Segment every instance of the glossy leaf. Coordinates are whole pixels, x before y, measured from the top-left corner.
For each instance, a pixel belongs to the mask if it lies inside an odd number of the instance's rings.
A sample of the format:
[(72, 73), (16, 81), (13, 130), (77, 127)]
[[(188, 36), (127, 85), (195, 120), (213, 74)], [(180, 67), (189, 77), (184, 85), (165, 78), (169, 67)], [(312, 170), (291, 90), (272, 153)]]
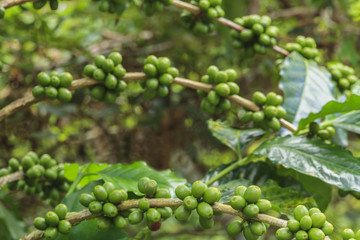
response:
[(174, 190), (178, 185), (185, 184), (186, 180), (182, 178), (176, 177), (174, 173), (169, 170), (157, 171), (148, 166), (145, 162), (136, 162), (127, 165), (123, 164), (116, 164), (100, 171), (98, 175), (102, 177), (104, 181), (110, 181), (114, 183), (117, 187), (133, 192), (138, 195), (142, 195), (139, 191), (137, 187), (137, 183), (139, 179), (146, 176), (157, 181), (158, 186), (169, 188), (174, 194)]
[(293, 215), (293, 210), (296, 206), (301, 204), (306, 206), (310, 208), (317, 206), (313, 198), (307, 196), (298, 189), (294, 187), (280, 187), (275, 180), (268, 180), (266, 183), (260, 186), (262, 191), (262, 197), (270, 201), (275, 208), (283, 214), (289, 215)]
[(319, 118), (324, 117), (327, 115), (338, 113), (345, 113), (356, 110), (359, 110), (360, 102), (360, 96), (356, 95), (352, 95), (344, 102), (330, 101), (324, 106), (323, 106), (321, 110), (316, 112), (316, 113), (312, 112), (305, 118), (300, 121), (298, 128), (298, 130), (300, 130), (304, 128), (310, 123)]
[[(6, 227), (6, 229), (12, 239), (18, 239), (25, 235), (25, 224), (17, 219), (15, 217), (4, 205), (0, 203), (0, 221), (2, 221)], [(2, 235), (0, 232), (0, 236)]]
[(241, 151), (244, 146), (251, 141), (259, 138), (264, 135), (264, 131), (260, 129), (250, 129), (244, 130), (236, 129), (229, 127), (225, 122), (209, 120), (207, 122), (209, 130), (211, 131), (212, 135), (216, 138), (222, 143), (230, 148), (237, 153), (238, 156), (241, 156)]
[(310, 112), (316, 112), (320, 111), (323, 105), (335, 98), (331, 95), (335, 85), (330, 81), (330, 75), (327, 71), (316, 64), (315, 62), (307, 60), (296, 52), (292, 52), (285, 60), (281, 67), (281, 78), (279, 87), (284, 91), (284, 102), (283, 106), (287, 112), (287, 119), (294, 124), (297, 125), (301, 119), (306, 118)]
[(342, 115), (334, 120), (333, 125), (339, 128), (341, 128), (345, 130), (359, 134), (360, 134), (360, 111), (352, 111), (348, 113), (343, 115)]
[(349, 152), (338, 146), (323, 143), (322, 141), (315, 139), (308, 139), (305, 137), (287, 136), (289, 137), (278, 137), (264, 143), (257, 148), (253, 153), (256, 156), (265, 156), (272, 162), (275, 164), (284, 166), (286, 168), (290, 168), (302, 173), (308, 175), (318, 178), (331, 185), (336, 186), (344, 190), (353, 190), (359, 192), (360, 188), (359, 181), (360, 183), (360, 160), (356, 158)]

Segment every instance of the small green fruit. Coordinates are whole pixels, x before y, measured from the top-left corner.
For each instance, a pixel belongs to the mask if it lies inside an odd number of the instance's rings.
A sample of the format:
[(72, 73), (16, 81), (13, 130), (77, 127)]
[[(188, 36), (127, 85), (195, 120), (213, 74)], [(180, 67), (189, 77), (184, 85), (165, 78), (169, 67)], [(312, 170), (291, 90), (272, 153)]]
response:
[(98, 201), (106, 201), (107, 199), (108, 194), (106, 190), (103, 186), (99, 185), (98, 185), (94, 187), (93, 192), (93, 193), (95, 197)]
[(89, 210), (92, 214), (96, 214), (101, 212), (102, 210), (102, 204), (98, 201), (92, 201), (88, 206)]
[(255, 221), (256, 222), (253, 222), (249, 224), (250, 228), (250, 229), (252, 232), (254, 234), (258, 236), (262, 236), (266, 231), (266, 227), (264, 223)]
[(185, 205), (182, 205), (180, 206), (176, 209), (174, 214), (176, 219), (181, 222), (183, 222), (187, 221), (191, 214), (191, 211), (187, 210), (184, 206)]
[(197, 198), (201, 198), (205, 192), (206, 188), (207, 190), (207, 185), (199, 180), (195, 182), (192, 185), (191, 191), (193, 196)]
[(201, 217), (209, 219), (210, 218), (213, 216), (213, 210), (211, 206), (210, 204), (209, 206), (209, 204), (205, 202), (202, 202), (198, 204), (197, 208), (197, 212)]
[[(311, 216), (312, 222), (312, 226), (316, 228), (321, 228), (324, 224), (326, 220), (326, 216), (322, 213), (320, 212), (316, 212), (318, 213), (313, 213)], [(310, 214), (310, 211), (309, 212)]]
[(259, 187), (255, 185), (251, 185), (245, 190), (244, 197), (247, 202), (252, 203), (256, 203), (260, 198), (262, 193), (260, 188)]
[(55, 227), (57, 226), (59, 222), (59, 218), (57, 214), (55, 212), (51, 211), (50, 211), (46, 213), (45, 217), (45, 221), (47, 225), (51, 227)]
[(289, 231), (295, 232), (299, 231), (300, 227), (300, 225), (299, 221), (298, 221), (295, 219), (291, 219), (287, 221), (287, 227), (291, 230)]
[(243, 228), (243, 223), (241, 221), (237, 220), (236, 220), (232, 222), (228, 225), (227, 230), (227, 231), (230, 236), (234, 236), (238, 235), (242, 232)]
[(140, 210), (134, 210), (133, 213), (132, 211), (128, 217), (129, 223), (133, 225), (136, 224), (140, 223), (143, 219), (144, 215)]
[(68, 234), (71, 230), (72, 226), (70, 222), (66, 220), (61, 220), (59, 223), (58, 228), (59, 232), (63, 234)]
[(246, 186), (239, 186), (235, 188), (234, 195), (241, 196), (243, 197), (245, 192), (247, 188)]
[(321, 229), (317, 228), (311, 228), (308, 233), (309, 237), (309, 240), (323, 240), (325, 239), (325, 235), (323, 231)]
[(208, 203), (208, 204), (212, 204), (219, 201), (221, 197), (221, 193), (219, 189), (214, 187), (210, 187), (205, 190), (203, 197), (204, 201)]
[(103, 206), (103, 211), (105, 216), (112, 218), (116, 216), (117, 216), (118, 213), (117, 208), (114, 204), (110, 203), (105, 203)]
[[(324, 233), (325, 235), (329, 235), (332, 234), (332, 233), (334, 229), (333, 225), (327, 221), (325, 221), (325, 222), (321, 229)], [(356, 235), (356, 240), (360, 240), (360, 232), (358, 231), (359, 232), (359, 236), (357, 237)]]
[(159, 222), (161, 219), (161, 214), (154, 208), (150, 208), (146, 213), (147, 220), (150, 222)]
[(155, 198), (171, 198), (171, 194), (169, 190), (165, 188), (158, 188), (155, 195)]
[(288, 240), (292, 239), (293, 235), (291, 231), (287, 228), (279, 228), (276, 232), (276, 238), (279, 240)]
[(296, 240), (307, 240), (308, 238), (309, 237), (307, 232), (303, 230), (299, 230), (301, 231), (297, 231), (296, 234)]
[(192, 196), (188, 196), (186, 197), (185, 197), (183, 201), (184, 207), (188, 210), (193, 210), (197, 208), (198, 204), (198, 202), (196, 198)]
[(348, 240), (352, 238), (355, 238), (355, 234), (352, 229), (348, 228), (347, 228), (343, 230), (342, 234), (343, 240)]
[(150, 207), (150, 204), (149, 199), (145, 198), (141, 198), (143, 199), (140, 199), (138, 205), (139, 209), (143, 211), (147, 211)]
[(214, 219), (212, 218), (208, 219), (208, 218), (199, 217), (199, 222), (201, 227), (205, 229), (209, 229), (213, 227), (214, 225)]
[(166, 207), (162, 208), (157, 208), (158, 212), (160, 213), (162, 218), (165, 219), (166, 219), (172, 216), (173, 210), (169, 207)]
[(233, 196), (230, 200), (230, 204), (233, 209), (238, 210), (242, 210), (246, 205), (246, 200), (241, 196)]
[(302, 217), (302, 219), (300, 221), (300, 227), (301, 229), (306, 231), (310, 229), (312, 226), (312, 221), (311, 217), (306, 215), (307, 216)]
[(54, 239), (58, 236), (58, 232), (57, 228), (53, 227), (50, 227), (46, 228), (46, 229), (44, 233), (45, 239), (48, 240)]
[(245, 215), (249, 218), (253, 218), (254, 217), (259, 213), (259, 209), (257, 205), (255, 204), (249, 204), (246, 206), (245, 207), (243, 211)]
[(272, 205), (270, 201), (266, 199), (259, 199), (256, 204), (259, 208), (259, 212), (261, 213), (265, 213), (266, 212), (272, 208)]
[(184, 185), (180, 185), (176, 187), (175, 192), (176, 196), (180, 199), (182, 200), (186, 197), (191, 195), (192, 193), (192, 192), (189, 187), (188, 187)]
[(58, 216), (60, 220), (65, 219), (66, 215), (68, 211), (68, 209), (66, 205), (64, 204), (58, 204), (54, 209), (54, 211)]
[(120, 216), (116, 216), (113, 220), (114, 225), (119, 228), (122, 229), (127, 225), (127, 221), (124, 217)]
[(309, 214), (309, 212), (307, 208), (303, 205), (298, 205), (294, 210), (294, 216), (296, 220), (301, 221), (301, 220), (304, 216), (308, 216)]
[(39, 230), (44, 230), (48, 227), (46, 223), (45, 218), (40, 217), (36, 217), (33, 222), (34, 227), (38, 229)]
[(97, 219), (97, 226), (99, 230), (106, 230), (110, 228), (112, 223), (110, 219), (105, 217), (100, 217), (98, 218)]
[(90, 194), (84, 193), (80, 195), (80, 199), (79, 200), (80, 204), (86, 207), (88, 207), (90, 203), (96, 200), (94, 196)]

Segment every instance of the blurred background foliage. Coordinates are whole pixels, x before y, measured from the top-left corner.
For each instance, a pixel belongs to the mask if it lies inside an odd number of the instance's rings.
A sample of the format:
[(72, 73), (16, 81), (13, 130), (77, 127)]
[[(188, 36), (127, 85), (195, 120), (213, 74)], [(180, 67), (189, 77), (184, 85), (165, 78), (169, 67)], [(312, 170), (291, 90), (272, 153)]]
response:
[[(113, 51), (120, 51), (124, 57), (124, 67), (130, 72), (141, 71), (143, 59), (150, 54), (170, 57), (182, 76), (197, 81), (209, 65), (214, 64), (222, 68), (234, 68), (239, 74), (240, 94), (249, 98), (255, 90), (280, 92), (277, 88), (279, 74), (275, 65), (276, 53), (272, 52), (264, 56), (245, 57), (232, 47), (228, 28), (216, 24), (216, 32), (206, 36), (195, 36), (184, 28), (179, 18), (180, 10), (170, 6), (151, 17), (147, 17), (135, 4), (131, 4), (121, 17), (106, 13), (101, 13), (93, 1), (62, 1), (57, 11), (51, 11), (48, 6), (34, 11), (30, 3), (10, 8), (5, 19), (0, 22), (0, 60), (6, 63), (0, 77), (0, 108), (23, 96), (35, 84), (37, 72), (57, 70), (71, 72), (75, 79), (82, 78), (82, 68), (98, 54), (107, 54)], [(83, 163), (93, 162), (126, 163), (142, 160), (157, 169), (170, 168), (190, 182), (202, 178), (209, 169), (235, 160), (238, 156), (211, 136), (205, 121), (211, 117), (200, 110), (200, 99), (193, 90), (174, 86), (170, 95), (165, 98), (146, 101), (142, 99), (140, 86), (134, 82), (125, 95), (118, 98), (116, 104), (111, 105), (97, 102), (90, 98), (87, 89), (77, 90), (70, 104), (64, 104), (54, 101), (42, 102), (20, 112), (0, 123), (0, 167), (4, 166), (10, 157), (21, 157), (30, 149), (40, 154), (48, 153), (60, 161)], [(224, 0), (223, 5), (228, 19), (251, 14), (269, 15), (281, 30), (279, 41), (280, 46), (295, 39), (298, 34), (314, 37), (323, 55), (323, 61), (340, 61), (353, 67), (359, 72), (360, 50), (360, 2), (356, 0), (319, 0), (315, 1), (307, 0), (251, 0), (238, 1)], [(37, 198), (26, 196), (20, 192), (6, 193), (4, 189), (0, 194), (0, 217), (11, 211), (15, 214), (15, 225), (20, 224), (16, 218), (30, 225), (33, 217), (49, 208)], [(329, 219), (339, 228), (350, 227), (358, 229), (360, 225), (360, 202), (351, 196), (340, 199), (334, 191), (334, 198), (326, 213)], [(165, 224), (156, 239), (170, 239), (166, 232), (171, 232), (171, 239), (229, 239), (223, 230), (230, 219), (226, 219), (210, 231), (200, 232), (191, 222), (187, 225)], [(242, 108), (234, 106), (230, 112), (223, 116), (211, 116), (215, 119), (221, 119), (238, 128), (242, 127), (238, 117), (243, 112)], [(348, 147), (356, 156), (360, 156), (360, 140), (353, 140)], [(0, 239), (8, 239), (1, 229), (4, 223), (0, 220)]]

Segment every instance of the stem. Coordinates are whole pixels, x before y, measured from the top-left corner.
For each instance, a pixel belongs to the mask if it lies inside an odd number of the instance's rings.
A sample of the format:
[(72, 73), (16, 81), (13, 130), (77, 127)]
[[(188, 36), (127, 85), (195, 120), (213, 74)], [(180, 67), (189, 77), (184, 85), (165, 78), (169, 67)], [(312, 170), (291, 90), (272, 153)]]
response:
[(21, 171), (17, 171), (19, 172), (12, 173), (8, 175), (1, 177), (0, 178), (0, 189), (5, 185), (9, 183), (24, 179), (25, 176), (23, 172)]
[[(182, 1), (176, 0), (174, 0), (172, 4), (175, 7), (186, 10), (192, 13), (192, 14), (197, 15), (201, 13), (201, 12), (200, 8), (191, 4)], [(220, 17), (222, 18), (217, 18), (216, 21), (221, 24), (235, 30), (240, 31), (244, 30), (244, 27), (241, 26), (228, 19), (224, 18)], [(0, 2), (0, 6), (4, 6), (2, 7), (7, 8), (17, 5), (21, 5), (27, 2), (33, 2), (38, 0), (6, 0)], [(276, 52), (284, 56), (288, 56), (289, 52), (279, 46), (275, 45), (272, 49)]]
[[(88, 209), (85, 209), (81, 211), (70, 215), (65, 218), (73, 225), (76, 225), (85, 220), (89, 220), (97, 218), (102, 216), (102, 213), (92, 215)], [(149, 199), (150, 205), (152, 207), (178, 207), (183, 204), (182, 200), (176, 198), (174, 199), (168, 199), (161, 198), (157, 199)], [(253, 220), (261, 221), (277, 227), (286, 227), (287, 221), (282, 219), (277, 218), (264, 214), (258, 214)], [(240, 211), (234, 210), (231, 206), (224, 204), (216, 203), (212, 205), (213, 210), (232, 215), (240, 217), (245, 220), (249, 219)], [(132, 208), (137, 208), (138, 206), (139, 199), (131, 199), (123, 202), (117, 206), (118, 210), (121, 211), (128, 210)], [(25, 236), (19, 240), (33, 240), (40, 239), (44, 236), (44, 231), (36, 230)]]
[(206, 182), (206, 183), (209, 187), (211, 185), (218, 180), (228, 174), (235, 169), (246, 164), (248, 159), (247, 158), (241, 159), (235, 162), (223, 170)]
[[(45, 99), (35, 99), (29, 91), (26, 96), (11, 103), (6, 106), (0, 110), (0, 122), (9, 116), (22, 109), (40, 101)], [(194, 81), (187, 79), (178, 77), (174, 79), (173, 83), (181, 85), (187, 87), (208, 92), (214, 88), (214, 86), (209, 84), (205, 84), (200, 82)], [(241, 105), (253, 111), (257, 111), (260, 109), (256, 104), (249, 100), (241, 97), (238, 95), (227, 96), (228, 99)], [(82, 79), (74, 80), (70, 88), (72, 90), (74, 90), (93, 85), (101, 84), (103, 83), (87, 78)], [(141, 72), (131, 72), (126, 74), (123, 78), (123, 80), (127, 81), (142, 80), (146, 79), (146, 75)], [(296, 127), (290, 123), (283, 119), (279, 119), (282, 126), (293, 132), (296, 132)]]

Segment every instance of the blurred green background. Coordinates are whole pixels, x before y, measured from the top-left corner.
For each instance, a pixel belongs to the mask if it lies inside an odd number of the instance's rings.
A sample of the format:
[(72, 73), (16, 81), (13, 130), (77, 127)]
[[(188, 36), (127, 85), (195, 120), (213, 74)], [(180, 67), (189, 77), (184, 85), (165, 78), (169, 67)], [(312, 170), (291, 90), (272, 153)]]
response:
[[(48, 6), (36, 12), (29, 3), (8, 9), (5, 20), (0, 21), (0, 60), (6, 64), (0, 76), (0, 108), (21, 97), (36, 84), (36, 75), (41, 71), (61, 70), (71, 72), (75, 79), (82, 78), (82, 68), (98, 54), (107, 54), (113, 51), (120, 51), (124, 56), (123, 66), (130, 72), (141, 71), (144, 58), (150, 54), (169, 57), (180, 71), (181, 76), (197, 81), (211, 63), (223, 68), (233, 67), (239, 74), (240, 94), (249, 98), (255, 90), (280, 92), (277, 87), (279, 76), (275, 63), (277, 56), (275, 51), (263, 56), (257, 55), (249, 60), (232, 47), (228, 28), (217, 24), (215, 33), (204, 36), (195, 36), (184, 28), (179, 16), (181, 11), (171, 6), (148, 18), (139, 8), (134, 1), (121, 17), (99, 11), (93, 1), (62, 1), (57, 11), (51, 11)], [(48, 101), (37, 104), (12, 116), (0, 124), (0, 167), (4, 167), (11, 156), (20, 157), (31, 150), (40, 154), (48, 153), (60, 161), (84, 163), (92, 162), (127, 163), (142, 160), (157, 169), (170, 168), (190, 182), (201, 178), (209, 169), (235, 160), (237, 155), (213, 138), (205, 122), (211, 117), (200, 110), (200, 100), (195, 91), (175, 85), (168, 97), (149, 101), (142, 98), (139, 84), (133, 83), (124, 95), (118, 98), (116, 104), (111, 105), (97, 102), (90, 97), (87, 89), (77, 90), (70, 104), (64, 104), (54, 101)], [(314, 37), (325, 61), (340, 61), (353, 67), (359, 72), (360, 26), (360, 1), (322, 0), (311, 1), (265, 0), (242, 1), (224, 0), (223, 5), (228, 19), (251, 14), (269, 15), (280, 29), (279, 45), (284, 46), (286, 42), (294, 41), (297, 34)], [(191, 222), (187, 225), (180, 225), (175, 222), (165, 224), (161, 231), (156, 235), (156, 239), (229, 239), (224, 230), (231, 218), (225, 217), (211, 230), (204, 231), (193, 227)], [(0, 192), (0, 203), (29, 226), (34, 216), (50, 208), (36, 197), (25, 196), (22, 192)], [(339, 198), (334, 188), (334, 198), (326, 213), (331, 222), (339, 229), (346, 227), (360, 228), (360, 202), (353, 197)], [(242, 128), (238, 117), (244, 109), (234, 106), (230, 112), (222, 116), (211, 116), (212, 118), (225, 120), (234, 127)], [(349, 147), (355, 156), (360, 156), (360, 142), (354, 138)], [(0, 220), (0, 231), (4, 223)], [(0, 215), (5, 213), (0, 208)]]

